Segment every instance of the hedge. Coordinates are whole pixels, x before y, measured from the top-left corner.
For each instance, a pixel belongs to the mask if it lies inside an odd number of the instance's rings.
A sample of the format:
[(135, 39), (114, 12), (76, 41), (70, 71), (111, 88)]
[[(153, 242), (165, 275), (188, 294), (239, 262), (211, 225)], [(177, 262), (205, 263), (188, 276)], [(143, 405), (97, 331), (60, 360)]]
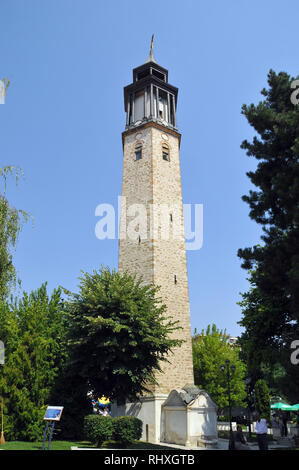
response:
[(102, 445), (104, 441), (112, 439), (113, 433), (113, 425), (111, 417), (107, 417), (96, 415), (89, 415), (84, 418), (84, 433), (87, 439), (92, 442), (97, 444), (98, 448)]
[(122, 445), (127, 446), (135, 441), (140, 439), (142, 434), (142, 421), (134, 416), (123, 416), (121, 417), (112, 418), (113, 422), (113, 439), (121, 443)]
[(142, 421), (134, 416), (125, 416), (112, 418), (96, 415), (87, 415), (84, 420), (84, 433), (86, 438), (90, 441), (100, 446), (106, 441), (113, 440), (119, 442), (121, 446), (125, 447), (137, 440), (141, 439), (142, 431)]

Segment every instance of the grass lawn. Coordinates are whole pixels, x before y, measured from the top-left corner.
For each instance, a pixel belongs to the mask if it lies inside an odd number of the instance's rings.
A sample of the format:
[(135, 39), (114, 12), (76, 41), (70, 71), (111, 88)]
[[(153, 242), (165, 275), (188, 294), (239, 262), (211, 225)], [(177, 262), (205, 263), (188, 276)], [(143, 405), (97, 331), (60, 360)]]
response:
[[(30, 442), (16, 441), (6, 442), (6, 445), (0, 445), (0, 449), (5, 450), (31, 450), (29, 451), (36, 450), (42, 450), (43, 442)], [(75, 442), (65, 441), (53, 440), (51, 443), (51, 450), (70, 450), (71, 446), (84, 447), (92, 447), (92, 444), (89, 442)], [(46, 450), (48, 443), (46, 441)]]
[[(0, 450), (16, 451), (20, 450), (21, 451), (27, 450), (31, 451), (35, 451), (42, 450), (42, 442), (34, 442), (13, 441), (7, 442), (4, 446), (0, 444)], [(51, 443), (51, 450), (58, 451), (64, 451), (71, 450), (72, 446), (80, 448), (95, 448), (96, 446), (89, 442), (85, 441), (75, 441), (73, 442), (69, 441), (65, 441), (53, 440)], [(175, 449), (168, 446), (158, 445), (140, 441), (136, 441), (128, 447), (128, 449), (141, 450), (168, 450)], [(103, 444), (102, 448), (107, 450), (119, 448), (118, 444), (114, 441), (110, 441)], [(299, 450), (298, 446), (297, 448), (292, 450)], [(279, 450), (285, 450), (284, 448)]]
[[(7, 451), (21, 450), (22, 451), (27, 450), (31, 451), (36, 450), (42, 450), (42, 442), (30, 442), (16, 441), (6, 442), (6, 445), (0, 445), (0, 450), (9, 450)], [(51, 450), (60, 451), (71, 450), (72, 446), (80, 448), (93, 448), (97, 447), (90, 442), (85, 441), (81, 441), (77, 442), (53, 440), (51, 443)], [(128, 447), (128, 449), (145, 450), (160, 450), (171, 449), (167, 446), (153, 444), (139, 441), (135, 441), (133, 444)], [(110, 441), (103, 444), (102, 448), (107, 449), (114, 449), (119, 448), (118, 442)], [(47, 441), (46, 443), (46, 450), (47, 448)]]

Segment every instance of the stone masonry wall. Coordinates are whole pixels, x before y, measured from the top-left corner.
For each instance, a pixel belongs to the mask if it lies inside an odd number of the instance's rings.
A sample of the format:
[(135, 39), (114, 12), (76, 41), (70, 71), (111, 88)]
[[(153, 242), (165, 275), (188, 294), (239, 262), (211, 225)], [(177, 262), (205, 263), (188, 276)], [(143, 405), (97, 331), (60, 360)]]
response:
[[(179, 137), (174, 134), (153, 125), (137, 129), (124, 135), (124, 152), (122, 196), (126, 197), (126, 205), (121, 214), (121, 225), (124, 238), (119, 240), (119, 271), (141, 274), (145, 282), (153, 282), (161, 287), (159, 294), (167, 306), (167, 314), (178, 321), (182, 329), (174, 332), (174, 336), (185, 341), (180, 348), (176, 348), (168, 358), (170, 364), (163, 362), (162, 367), (163, 373), (158, 373), (156, 377), (159, 383), (159, 387), (151, 388), (154, 393), (169, 393), (172, 389), (182, 387), (186, 384), (194, 382), (193, 373), (190, 319), (188, 284), (184, 231), (179, 152)], [(135, 154), (135, 146), (142, 143), (142, 159), (136, 161)], [(169, 162), (162, 158), (162, 145), (168, 145)], [(124, 231), (129, 231), (130, 237), (125, 237)], [(133, 204), (142, 204), (143, 209), (137, 207)], [(146, 211), (146, 216), (142, 219), (142, 211)]]

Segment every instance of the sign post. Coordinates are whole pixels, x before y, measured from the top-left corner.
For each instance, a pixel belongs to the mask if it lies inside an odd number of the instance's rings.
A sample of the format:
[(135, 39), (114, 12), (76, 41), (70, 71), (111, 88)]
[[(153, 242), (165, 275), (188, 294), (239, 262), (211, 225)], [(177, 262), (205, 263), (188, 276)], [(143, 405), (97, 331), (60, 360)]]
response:
[(50, 450), (50, 447), (54, 428), (57, 421), (60, 421), (63, 409), (63, 407), (61, 406), (48, 406), (45, 414), (44, 419), (47, 423), (46, 424), (45, 433), (44, 431), (43, 445), (42, 449), (45, 450), (45, 448), (46, 440), (49, 429), (50, 429), (48, 445), (48, 450)]

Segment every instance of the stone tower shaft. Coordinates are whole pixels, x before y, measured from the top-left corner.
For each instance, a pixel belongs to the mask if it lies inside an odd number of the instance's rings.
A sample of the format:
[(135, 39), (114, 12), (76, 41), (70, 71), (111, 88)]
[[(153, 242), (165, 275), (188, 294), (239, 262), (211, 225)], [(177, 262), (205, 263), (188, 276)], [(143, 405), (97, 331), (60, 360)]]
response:
[(154, 394), (167, 394), (172, 390), (194, 382), (193, 373), (191, 334), (186, 254), (185, 245), (179, 149), (181, 137), (176, 126), (176, 118), (177, 88), (168, 84), (168, 71), (159, 66), (150, 54), (149, 61), (133, 70), (133, 84), (124, 88), (125, 102), (125, 109), (127, 113), (126, 128), (122, 135), (123, 143), (123, 165), (122, 204), (120, 224), (119, 257), (119, 271), (141, 275), (145, 283), (153, 283), (160, 286), (160, 295), (167, 307), (167, 315), (177, 322), (182, 329), (174, 331), (174, 337), (185, 340), (181, 347), (175, 349), (168, 357), (170, 362), (162, 364), (163, 373), (156, 375), (159, 386), (152, 389)]

